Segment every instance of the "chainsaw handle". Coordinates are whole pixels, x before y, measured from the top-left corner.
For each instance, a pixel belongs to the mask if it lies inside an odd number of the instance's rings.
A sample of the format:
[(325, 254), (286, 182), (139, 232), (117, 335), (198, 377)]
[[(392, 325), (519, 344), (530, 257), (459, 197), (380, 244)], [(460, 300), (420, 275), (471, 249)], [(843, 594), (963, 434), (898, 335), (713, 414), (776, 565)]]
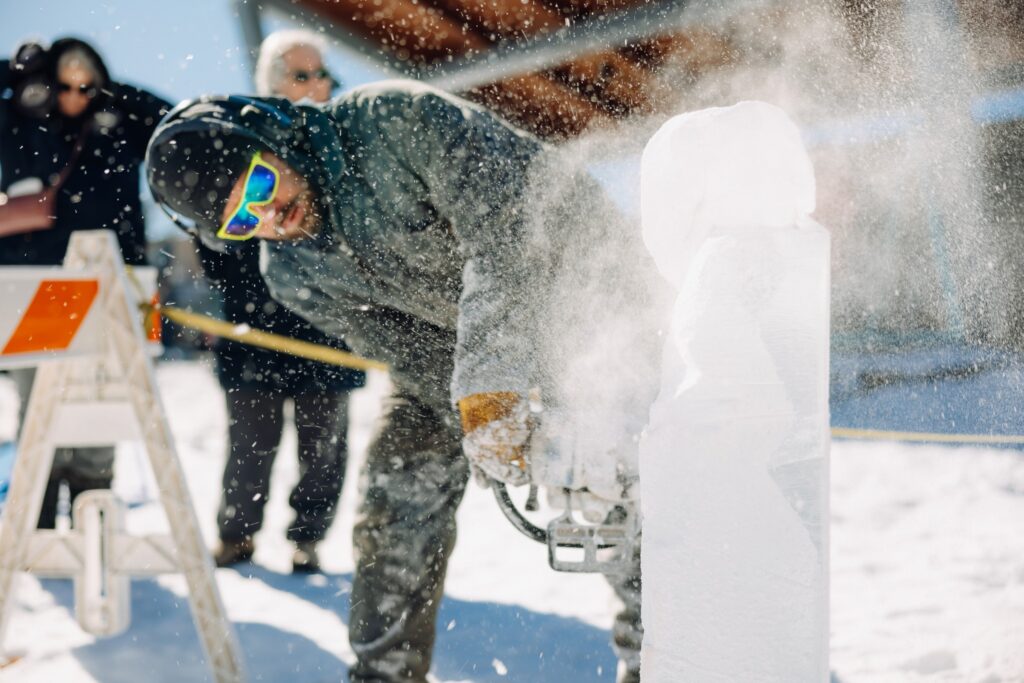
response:
[(533, 524), (519, 512), (507, 490), (506, 484), (495, 479), (490, 479), (490, 487), (494, 492), (495, 498), (501, 511), (514, 527), (530, 539), (546, 545), (548, 541), (548, 534), (545, 530)]

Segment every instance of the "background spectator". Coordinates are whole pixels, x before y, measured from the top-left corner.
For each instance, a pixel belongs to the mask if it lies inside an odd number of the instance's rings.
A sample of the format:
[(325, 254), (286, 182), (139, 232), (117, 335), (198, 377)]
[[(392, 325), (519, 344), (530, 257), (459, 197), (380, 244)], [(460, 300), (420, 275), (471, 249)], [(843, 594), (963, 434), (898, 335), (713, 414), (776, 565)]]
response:
[[(218, 523), (221, 542), (214, 559), (219, 567), (250, 559), (254, 551), (253, 535), (261, 529), (272, 467), (282, 436), (286, 401), (293, 404), (301, 475), (289, 498), (297, 517), (288, 530), (288, 538), (297, 544), (292, 566), (295, 571), (318, 571), (317, 545), (333, 521), (343, 483), (347, 457), (348, 391), (365, 384), (365, 374), (219, 339), (214, 347), (218, 378), (225, 391), (229, 424), (229, 444)], [(347, 349), (341, 341), (319, 332), (272, 300), (259, 271), (259, 243), (246, 241), (227, 253), (214, 252), (197, 241), (205, 274), (222, 294), (225, 316), (229, 321), (319, 344)], [(270, 34), (261, 47), (256, 78), (259, 94), (283, 96), (293, 100), (326, 101), (336, 84), (323, 65), (324, 40), (310, 31), (292, 30)]]
[(273, 32), (263, 41), (257, 61), (254, 77), (257, 93), (262, 96), (279, 96), (295, 101), (307, 98), (317, 102), (325, 102), (340, 84), (324, 66), (323, 56), (327, 49), (326, 41), (320, 35), (308, 30), (296, 29)]
[[(0, 61), (0, 115), (0, 191), (12, 194), (35, 192), (56, 184), (57, 177), (65, 175), (56, 196), (55, 217), (48, 228), (0, 237), (0, 265), (53, 265), (62, 263), (72, 231), (86, 229), (114, 230), (127, 264), (143, 264), (145, 251), (145, 224), (139, 196), (139, 171), (149, 137), (169, 107), (168, 102), (148, 92), (113, 81), (101, 57), (89, 44), (74, 38), (62, 38), (47, 49), (39, 43), (25, 43), (17, 49), (14, 59)], [(66, 480), (72, 500), (83, 490), (110, 487), (114, 455), (113, 448), (58, 448), (40, 516), (40, 527), (54, 527), (60, 482)], [(19, 389), (22, 420), (34, 378), (33, 368), (11, 372)]]

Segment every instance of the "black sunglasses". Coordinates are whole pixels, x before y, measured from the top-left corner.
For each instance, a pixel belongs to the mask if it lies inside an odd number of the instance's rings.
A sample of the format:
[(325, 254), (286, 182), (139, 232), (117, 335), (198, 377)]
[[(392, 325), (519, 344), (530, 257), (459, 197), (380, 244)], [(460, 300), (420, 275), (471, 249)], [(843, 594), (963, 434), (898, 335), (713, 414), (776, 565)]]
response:
[(292, 71), (290, 75), (297, 82), (304, 83), (312, 79), (323, 80), (334, 80), (330, 72), (325, 68), (321, 68), (313, 71), (299, 70)]
[(80, 94), (84, 95), (89, 98), (93, 98), (97, 94), (97, 90), (95, 86), (91, 84), (80, 84), (77, 86), (73, 86), (63, 82), (59, 82), (58, 87), (59, 91), (64, 93), (69, 92), (76, 91)]

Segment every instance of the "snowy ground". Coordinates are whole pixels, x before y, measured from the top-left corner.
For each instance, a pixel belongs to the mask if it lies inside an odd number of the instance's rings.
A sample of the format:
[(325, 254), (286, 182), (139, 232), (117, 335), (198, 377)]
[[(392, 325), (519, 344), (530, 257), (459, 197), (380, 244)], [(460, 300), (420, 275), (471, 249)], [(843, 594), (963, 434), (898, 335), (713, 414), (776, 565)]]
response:
[[(843, 683), (937, 681), (1024, 682), (1024, 458), (1019, 451), (836, 442), (832, 452), (832, 666)], [(542, 682), (613, 681), (615, 664), (607, 636), (615, 606), (611, 592), (599, 577), (557, 574), (547, 567), (545, 549), (519, 536), (501, 516), (489, 493), (471, 485), (460, 514), (460, 537), (450, 569), (440, 621), (434, 672), (439, 681), (515, 681)], [(290, 555), (283, 531), (291, 519), (285, 498), (296, 473), (293, 432), (288, 433), (274, 473), (274, 487), (254, 566), (217, 572), (221, 593), (240, 636), (251, 681), (338, 682), (352, 656), (345, 634), (352, 564), (350, 545), (359, 460), (369, 437), (378, 399), (387, 382), (376, 377), (355, 402), (352, 417), (352, 455), (341, 514), (324, 546), (325, 576), (294, 577), (287, 573)], [(73, 620), (71, 582), (19, 577), (16, 604), (5, 646), (23, 658), (0, 670), (3, 683), (209, 681), (191, 621), (183, 582), (175, 576), (133, 583), (133, 625), (125, 635), (99, 642), (81, 631)], [(209, 369), (199, 363), (164, 364), (157, 373), (204, 532), (212, 545), (226, 422), (221, 393)], [(118, 492), (129, 501), (150, 501), (154, 485), (140, 474), (141, 452), (131, 446), (119, 450)], [(143, 503), (130, 510), (129, 528), (151, 530), (164, 524), (156, 505)], [(0, 441), (11, 428), (12, 396), (0, 391)]]

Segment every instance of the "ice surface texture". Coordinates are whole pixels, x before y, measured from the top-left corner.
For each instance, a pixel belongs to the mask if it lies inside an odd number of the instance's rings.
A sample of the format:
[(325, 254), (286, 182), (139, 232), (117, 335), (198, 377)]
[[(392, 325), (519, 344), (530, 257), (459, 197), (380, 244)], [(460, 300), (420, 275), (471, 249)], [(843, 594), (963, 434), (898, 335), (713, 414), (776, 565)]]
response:
[(664, 351), (662, 384), (640, 451), (643, 527), (644, 625), (643, 679), (648, 683), (675, 681), (828, 681), (827, 511), (829, 272), (829, 234), (808, 218), (815, 201), (814, 173), (795, 126), (781, 109), (761, 102), (745, 102), (732, 107), (700, 111), (671, 119), (651, 140), (644, 153), (642, 173), (643, 237), (662, 274), (679, 290)]
[(643, 154), (641, 203), (644, 241), (663, 275), (679, 289), (687, 274), (689, 262), (714, 227), (792, 227), (815, 210), (815, 183), (812, 165), (805, 151), (797, 127), (780, 108), (761, 102), (742, 102), (731, 107), (706, 109), (677, 116), (663, 125), (647, 144)]

